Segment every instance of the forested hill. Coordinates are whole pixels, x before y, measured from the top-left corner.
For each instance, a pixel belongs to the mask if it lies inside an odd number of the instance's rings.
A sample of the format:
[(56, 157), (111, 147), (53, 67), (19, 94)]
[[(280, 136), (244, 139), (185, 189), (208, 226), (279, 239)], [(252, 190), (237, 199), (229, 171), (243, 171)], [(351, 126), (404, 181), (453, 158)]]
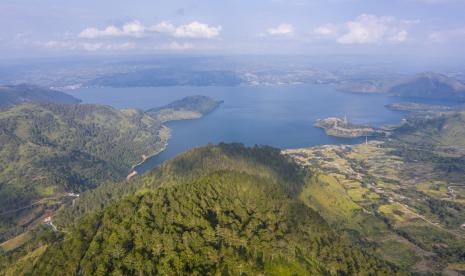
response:
[(0, 86), (0, 107), (5, 107), (28, 102), (50, 103), (69, 104), (76, 104), (82, 101), (70, 95), (58, 91), (27, 84), (21, 84), (19, 85), (14, 85)]
[[(117, 110), (107, 106), (87, 105), (23, 104), (0, 111), (0, 139), (1, 143), (0, 154), (0, 210), (1, 208), (0, 241), (4, 236), (9, 226), (18, 224), (21, 219), (21, 229), (17, 229), (12, 234), (27, 228), (33, 221), (36, 215), (41, 215), (46, 207), (38, 205), (20, 212), (10, 212), (42, 199), (60, 196), (68, 192), (78, 192), (94, 187), (103, 182), (124, 178), (132, 166), (140, 160), (142, 154), (154, 154), (163, 148), (168, 137), (166, 129), (158, 122), (141, 111), (133, 110)], [(27, 216), (27, 220), (22, 220), (23, 216), (33, 213), (35, 216)]]
[[(221, 274), (314, 275), (335, 274), (382, 275), (392, 275), (396, 273), (393, 267), (366, 253), (357, 246), (333, 232), (319, 215), (300, 201), (297, 195), (308, 176), (293, 162), (282, 156), (279, 150), (267, 147), (246, 148), (240, 145), (223, 145), (195, 149), (168, 162), (162, 167), (132, 182), (125, 192), (110, 194), (112, 198), (102, 210), (88, 201), (86, 215), (71, 227), (65, 226), (66, 233), (55, 242), (44, 242), (21, 253), (9, 255), (9, 260), (15, 264), (4, 269), (9, 273), (25, 273), (32, 271), (37, 274), (49, 275), (54, 274), (78, 275), (107, 274), (133, 275), (137, 274), (154, 275), (194, 274), (203, 275)], [(107, 191), (118, 190), (118, 185), (108, 185)], [(76, 202), (76, 206), (84, 207), (82, 202)], [(84, 196), (77, 201), (87, 201)], [(102, 197), (110, 196), (101, 192)]]

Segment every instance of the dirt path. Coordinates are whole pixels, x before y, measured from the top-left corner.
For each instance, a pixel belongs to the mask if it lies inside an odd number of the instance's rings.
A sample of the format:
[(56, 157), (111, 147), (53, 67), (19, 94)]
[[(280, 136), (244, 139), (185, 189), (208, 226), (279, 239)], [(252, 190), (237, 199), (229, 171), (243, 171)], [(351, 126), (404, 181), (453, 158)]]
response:
[(458, 238), (463, 239), (464, 239), (464, 236), (453, 231), (446, 229), (439, 224), (431, 221), (422, 215), (421, 215), (417, 213), (405, 204), (398, 202), (400, 204), (406, 209), (410, 212), (414, 214), (419, 218), (431, 225), (448, 233)]

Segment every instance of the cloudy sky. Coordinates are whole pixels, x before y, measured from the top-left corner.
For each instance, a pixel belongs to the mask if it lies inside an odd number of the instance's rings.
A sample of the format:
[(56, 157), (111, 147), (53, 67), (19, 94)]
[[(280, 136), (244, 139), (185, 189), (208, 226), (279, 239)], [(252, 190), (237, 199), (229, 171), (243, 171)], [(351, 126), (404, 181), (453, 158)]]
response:
[(123, 53), (128, 54), (154, 53), (271, 54), (323, 54), (334, 55), (357, 54), (377, 54), (384, 55), (399, 54), (425, 56), (465, 56), (465, 0), (277, 0), (199, 0), (195, 1), (179, 0), (162, 1), (151, 0), (0, 0), (0, 57), (99, 54)]

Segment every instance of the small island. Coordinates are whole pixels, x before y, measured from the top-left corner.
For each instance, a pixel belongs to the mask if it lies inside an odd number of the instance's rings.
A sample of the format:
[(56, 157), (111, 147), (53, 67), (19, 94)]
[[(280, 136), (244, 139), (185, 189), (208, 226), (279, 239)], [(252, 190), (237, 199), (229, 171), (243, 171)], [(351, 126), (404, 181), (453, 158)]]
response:
[(347, 138), (356, 138), (366, 136), (383, 136), (385, 135), (384, 131), (369, 126), (353, 124), (348, 122), (346, 118), (329, 117), (331, 118), (318, 119), (314, 125), (316, 127), (324, 129), (327, 135), (336, 137)]
[(146, 111), (146, 113), (162, 123), (178, 120), (197, 119), (213, 111), (221, 105), (223, 101), (213, 99), (206, 96), (199, 95), (195, 96), (189, 96), (184, 98), (180, 100), (175, 101), (167, 105), (160, 107), (151, 109)]

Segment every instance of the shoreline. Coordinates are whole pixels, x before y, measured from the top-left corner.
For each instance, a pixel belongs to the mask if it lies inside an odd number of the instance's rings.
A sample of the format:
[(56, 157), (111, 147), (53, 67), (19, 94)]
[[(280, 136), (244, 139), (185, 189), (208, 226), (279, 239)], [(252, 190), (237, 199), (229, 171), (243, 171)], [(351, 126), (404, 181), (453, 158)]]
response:
[(164, 151), (165, 151), (168, 145), (168, 141), (170, 140), (171, 136), (171, 129), (164, 125), (162, 125), (160, 132), (165, 132), (166, 135), (164, 140), (162, 137), (162, 147), (158, 150), (151, 154), (147, 155), (143, 154), (142, 156), (142, 160), (131, 167), (129, 174), (126, 176), (126, 180), (128, 181), (139, 173), (136, 170), (137, 167), (141, 165), (148, 160), (158, 155)]
[(159, 118), (162, 123), (162, 128), (160, 132), (165, 138), (162, 142), (163, 144), (162, 148), (156, 152), (150, 155), (142, 155), (142, 161), (132, 166), (130, 172), (126, 177), (126, 180), (129, 180), (140, 173), (135, 169), (139, 166), (143, 164), (147, 161), (165, 151), (169, 143), (169, 141), (172, 135), (171, 133), (172, 131), (166, 124), (177, 121), (184, 121), (201, 119), (209, 114), (213, 112), (221, 106), (225, 102), (221, 99), (213, 109), (207, 112), (203, 113), (199, 112), (183, 111), (175, 111), (171, 110), (174, 114), (163, 114), (166, 115), (171, 115), (171, 119), (167, 119)]

